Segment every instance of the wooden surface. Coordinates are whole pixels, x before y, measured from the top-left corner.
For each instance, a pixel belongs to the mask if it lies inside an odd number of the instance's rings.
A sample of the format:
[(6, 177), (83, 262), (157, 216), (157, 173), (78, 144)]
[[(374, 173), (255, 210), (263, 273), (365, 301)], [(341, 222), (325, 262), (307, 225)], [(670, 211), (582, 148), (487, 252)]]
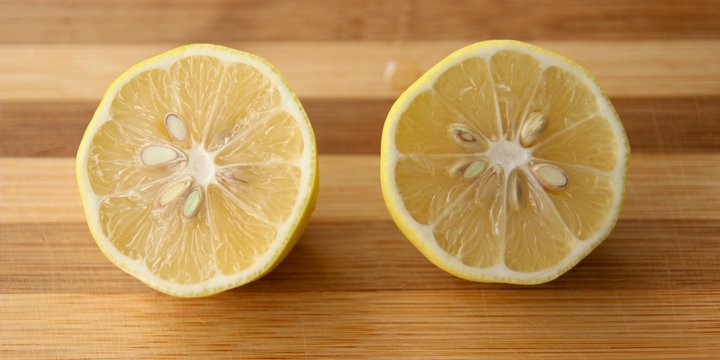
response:
[[(180, 1), (0, 0), (0, 358), (39, 358), (397, 358), (541, 359), (554, 358), (720, 359), (720, 56), (720, 1), (426, 1)], [(577, 267), (552, 283), (530, 287), (473, 283), (454, 278), (433, 266), (403, 238), (386, 212), (379, 189), (378, 151), (382, 121), (394, 99), (411, 80), (452, 50), (472, 42), (491, 38), (528, 40), (574, 58), (594, 72), (606, 89), (624, 122), (633, 148), (625, 207), (613, 234)], [(81, 136), (103, 92), (115, 76), (146, 56), (189, 42), (213, 42), (255, 52), (274, 62), (296, 88), (315, 128), (320, 152), (321, 186), (317, 207), (305, 234), (289, 257), (270, 275), (244, 287), (205, 299), (178, 299), (159, 294), (114, 267), (97, 249), (85, 224), (74, 179), (73, 158)], [(394, 79), (383, 75), (390, 61), (401, 69)]]

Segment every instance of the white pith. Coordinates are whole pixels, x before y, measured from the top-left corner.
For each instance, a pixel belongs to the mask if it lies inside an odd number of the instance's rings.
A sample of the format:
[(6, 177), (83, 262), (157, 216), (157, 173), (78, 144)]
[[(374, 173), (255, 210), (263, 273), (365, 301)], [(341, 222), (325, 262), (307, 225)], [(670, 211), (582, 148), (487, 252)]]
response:
[[(382, 174), (383, 195), (399, 214), (393, 214), (393, 218), (401, 229), (416, 245), (433, 263), (446, 270), (461, 277), (476, 280), (518, 283), (537, 283), (551, 280), (578, 262), (605, 238), (615, 224), (617, 213), (622, 201), (628, 151), (624, 130), (615, 112), (596, 83), (576, 65), (567, 62), (560, 58), (516, 42), (499, 41), (492, 44), (476, 44), (457, 51), (434, 67), (404, 93), (391, 110), (384, 128), (382, 148), (383, 165)], [(395, 169), (400, 157), (405, 155), (399, 153), (395, 142), (398, 122), (401, 114), (405, 112), (414, 98), (426, 91), (432, 91), (432, 87), (438, 78), (450, 68), (470, 58), (483, 58), (487, 63), (490, 72), (490, 56), (501, 50), (510, 50), (527, 54), (538, 60), (543, 68), (555, 66), (571, 73), (593, 92), (597, 100), (598, 114), (607, 119), (617, 139), (617, 162), (615, 168), (608, 172), (612, 175), (612, 183), (616, 185), (611, 208), (615, 214), (608, 217), (599, 230), (589, 238), (584, 240), (575, 239), (572, 251), (559, 263), (549, 268), (534, 272), (521, 272), (512, 270), (506, 266), (502, 257), (494, 266), (481, 268), (466, 265), (438, 245), (435, 239), (432, 225), (419, 224), (409, 212), (395, 186)], [(499, 165), (507, 175), (513, 169), (518, 168), (531, 175), (528, 165), (533, 158), (532, 153), (537, 144), (524, 148), (517, 137), (509, 140), (503, 139), (490, 143), (487, 151), (478, 155), (488, 158), (489, 167)]]
[[(295, 96), (274, 68), (264, 60), (253, 55), (213, 45), (194, 45), (174, 50), (157, 56), (134, 66), (114, 82), (107, 91), (87, 128), (78, 152), (77, 168), (80, 185), (83, 204), (89, 225), (95, 239), (102, 250), (114, 263), (127, 272), (151, 286), (166, 293), (182, 296), (194, 296), (216, 292), (242, 284), (257, 278), (259, 274), (265, 273), (283, 251), (306, 212), (315, 182), (316, 155), (314, 135), (305, 114)], [(172, 64), (188, 56), (209, 56), (217, 58), (226, 64), (237, 62), (247, 64), (258, 70), (270, 81), (280, 94), (281, 102), (277, 110), (287, 112), (298, 122), (303, 141), (303, 152), (296, 164), (301, 171), (298, 195), (289, 216), (281, 223), (277, 225), (277, 235), (265, 253), (257, 257), (253, 265), (239, 272), (229, 275), (223, 274), (218, 270), (215, 276), (205, 281), (194, 284), (180, 284), (162, 279), (151, 272), (142, 259), (133, 260), (118, 251), (103, 233), (99, 215), (99, 207), (102, 197), (92, 192), (87, 171), (88, 151), (92, 137), (110, 117), (109, 112), (112, 101), (122, 87), (140, 73), (153, 69), (169, 70)], [(196, 184), (206, 190), (208, 184), (215, 181), (215, 174), (218, 169), (213, 159), (219, 151), (206, 151), (201, 144), (195, 144), (190, 150), (184, 153), (188, 163), (177, 173), (191, 176)], [(179, 132), (170, 130), (173, 136), (182, 136)]]
[(510, 174), (511, 171), (525, 164), (532, 159), (532, 154), (530, 150), (521, 146), (519, 142), (500, 139), (498, 142), (491, 142), (486, 155), (490, 160), (490, 164), (497, 164), (501, 166), (505, 174)]
[(214, 160), (217, 153), (217, 151), (211, 152), (207, 151), (202, 144), (194, 144), (194, 145), (187, 154), (188, 158), (187, 171), (195, 180), (199, 184), (206, 190), (207, 186), (210, 182), (215, 182), (214, 174), (216, 173), (217, 167)]

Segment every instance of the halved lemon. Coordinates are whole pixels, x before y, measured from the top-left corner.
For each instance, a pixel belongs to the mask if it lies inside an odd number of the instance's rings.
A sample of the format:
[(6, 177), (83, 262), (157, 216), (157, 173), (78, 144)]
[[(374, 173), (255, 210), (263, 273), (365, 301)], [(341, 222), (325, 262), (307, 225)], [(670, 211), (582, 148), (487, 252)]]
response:
[(302, 106), (281, 75), (271, 64), (255, 55), (215, 45), (189, 45), (172, 50), (137, 64), (114, 81), (106, 93), (86, 130), (78, 151), (76, 172), (85, 213), (91, 232), (103, 253), (120, 268), (159, 291), (178, 296), (206, 296), (250, 282), (266, 274), (284, 258), (301, 234), (314, 206), (318, 187), (317, 156), (313, 131)]
[(535, 46), (515, 41), (486, 41), (460, 49), (433, 67), (400, 96), (391, 109), (384, 125), (381, 154), (381, 178), (384, 198), (392, 217), (406, 237), (433, 263), (455, 276), (476, 281), (534, 284), (552, 280), (570, 269), (606, 238), (615, 225), (623, 199), (629, 152), (629, 146), (622, 124), (610, 102), (589, 72), (571, 60)]

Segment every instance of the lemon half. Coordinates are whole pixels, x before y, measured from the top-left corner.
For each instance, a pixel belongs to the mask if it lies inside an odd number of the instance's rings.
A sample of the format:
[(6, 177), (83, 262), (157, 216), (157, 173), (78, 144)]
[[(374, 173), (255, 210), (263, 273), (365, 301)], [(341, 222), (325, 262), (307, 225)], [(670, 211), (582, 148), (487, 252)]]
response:
[(433, 263), (455, 276), (476, 281), (534, 284), (550, 281), (570, 269), (605, 239), (614, 227), (622, 204), (630, 149), (623, 126), (610, 102), (590, 73), (575, 62), (544, 49), (517, 41), (485, 41), (458, 50), (434, 66), (401, 95), (391, 109), (384, 125), (381, 149), (381, 179), (384, 198), (392, 217), (406, 237)]
[(300, 235), (314, 206), (318, 187), (317, 154), (313, 131), (301, 104), (284, 79), (270, 63), (252, 54), (214, 45), (190, 45), (174, 49), (135, 65), (111, 84), (87, 128), (78, 151), (76, 172), (85, 214), (92, 234), (103, 253), (120, 268), (159, 291), (178, 296), (202, 296), (212, 294), (250, 282), (269, 272), (290, 250)]

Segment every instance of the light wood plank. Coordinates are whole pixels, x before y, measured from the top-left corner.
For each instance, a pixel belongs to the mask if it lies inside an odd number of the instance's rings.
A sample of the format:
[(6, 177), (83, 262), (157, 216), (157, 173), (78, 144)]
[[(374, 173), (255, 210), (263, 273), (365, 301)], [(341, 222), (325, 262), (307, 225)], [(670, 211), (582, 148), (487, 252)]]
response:
[[(299, 242), (282, 264), (261, 280), (232, 291), (239, 295), (260, 292), (419, 290), (455, 291), (474, 290), (515, 292), (523, 287), (499, 284), (475, 284), (452, 276), (431, 264), (403, 236), (390, 219), (366, 221), (318, 220), (313, 219)], [(720, 289), (716, 280), (720, 275), (720, 262), (716, 261), (720, 254), (720, 223), (716, 220), (665, 220), (651, 219), (635, 220), (622, 218), (609, 238), (575, 268), (558, 279), (532, 289), (554, 289), (559, 292), (604, 289), (608, 291), (665, 292), (681, 289), (705, 290)], [(48, 293), (67, 294), (87, 293), (102, 294), (151, 294), (156, 292), (115, 267), (103, 256), (83, 223), (39, 223), (13, 225), (3, 224), (0, 228), (0, 292), (6, 294)]]
[[(667, 154), (640, 153), (632, 155), (626, 199), (621, 218), (629, 220), (720, 220), (720, 212), (720, 154)], [(0, 223), (52, 223), (85, 222), (75, 181), (74, 160), (66, 158), (0, 158)], [(382, 197), (379, 182), (379, 160), (377, 156), (346, 156), (320, 155), (320, 190), (317, 207), (311, 218), (315, 221), (361, 221), (389, 219)]]
[(677, 289), (666, 292), (608, 291), (604, 290), (558, 291), (526, 288), (504, 291), (473, 290), (448, 292), (422, 291), (228, 293), (208, 299), (188, 300), (153, 294), (96, 295), (92, 294), (26, 294), (0, 295), (0, 301), (6, 311), (0, 321), (3, 338), (3, 352), (11, 358), (63, 357), (74, 358), (171, 358), (187, 356), (201, 358), (317, 358), (374, 357), (435, 359), (441, 357), (460, 359), (495, 358), (561, 358), (606, 359), (610, 358), (709, 359), (720, 351), (720, 317), (717, 312), (719, 290), (701, 291)]
[(266, 1), (259, 3), (250, 0), (240, 1), (209, 0), (204, 2), (159, 0), (127, 0), (120, 2), (93, 0), (54, 1), (50, 0), (5, 0), (0, 3), (0, 21), (4, 29), (0, 34), (0, 43), (116, 43), (206, 41), (226, 42), (244, 40), (345, 40), (482, 39), (501, 36), (508, 38), (543, 39), (646, 39), (718, 38), (720, 10), (715, 1), (680, 1), (660, 0), (651, 2), (615, 0), (598, 2), (543, 0), (537, 1), (469, 0), (448, 2), (427, 0), (390, 1), (340, 0)]
[[(470, 43), (466, 41), (425, 42), (403, 43), (377, 42), (321, 42), (229, 43), (230, 46), (259, 54), (272, 62), (285, 74), (296, 91), (302, 98), (365, 99), (393, 99), (411, 83), (415, 77), (453, 51)], [(538, 41), (537, 44), (558, 52), (576, 60), (594, 73), (612, 97), (653, 97), (715, 95), (720, 94), (720, 42), (716, 40), (700, 41), (607, 41), (589, 42), (567, 41)], [(110, 82), (132, 65), (146, 58), (174, 47), (170, 44), (124, 45), (64, 45), (0, 45), (0, 101), (19, 100), (50, 101), (99, 101)], [(388, 81), (384, 74), (390, 60), (397, 62), (399, 78)]]

